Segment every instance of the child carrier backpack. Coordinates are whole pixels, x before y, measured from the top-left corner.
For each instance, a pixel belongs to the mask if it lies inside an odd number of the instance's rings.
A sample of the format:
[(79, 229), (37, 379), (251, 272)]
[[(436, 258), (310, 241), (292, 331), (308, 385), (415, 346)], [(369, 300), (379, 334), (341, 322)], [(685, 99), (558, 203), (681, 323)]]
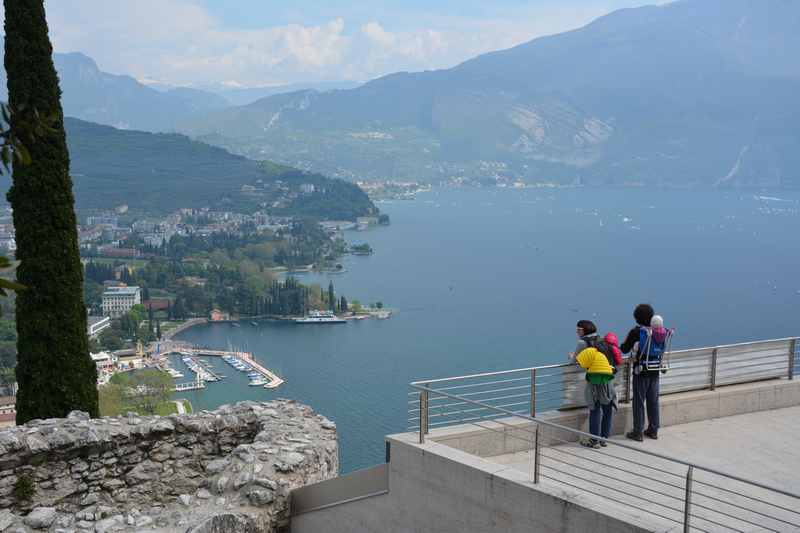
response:
[(587, 342), (587, 347), (591, 347), (595, 349), (604, 354), (613, 370), (613, 374), (617, 374), (617, 368), (613, 352), (613, 348), (609, 343), (604, 340), (598, 340), (593, 338), (591, 339), (585, 339), (586, 344)]
[(666, 372), (669, 368), (666, 354), (667, 356), (670, 350), (672, 337), (674, 330), (662, 328), (640, 327), (639, 334), (639, 345), (638, 362), (640, 367), (648, 371), (659, 371)]

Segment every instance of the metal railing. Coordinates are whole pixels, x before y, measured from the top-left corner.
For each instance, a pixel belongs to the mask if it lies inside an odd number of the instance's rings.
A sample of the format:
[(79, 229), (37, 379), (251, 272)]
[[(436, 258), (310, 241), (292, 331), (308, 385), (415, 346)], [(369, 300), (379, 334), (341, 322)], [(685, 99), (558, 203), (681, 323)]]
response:
[[(412, 382), (409, 397), (409, 430), (418, 431), (421, 444), (431, 429), (465, 423), (489, 432), (499, 432), (523, 445), (514, 447), (515, 456), (523, 455), (521, 468), (529, 471), (533, 484), (544, 481), (616, 501), (643, 515), (683, 526), (684, 531), (800, 531), (800, 496), (787, 491), (623, 443), (598, 439), (606, 445), (600, 449), (589, 449), (578, 445), (576, 441), (593, 437), (589, 434), (536, 417), (544, 411), (586, 406), (583, 399), (584, 371), (572, 363), (565, 363)], [(713, 390), (719, 386), (778, 378), (794, 379), (795, 369), (800, 368), (800, 344), (795, 337), (670, 352), (668, 359), (669, 371), (661, 377), (661, 394), (697, 390)], [(620, 399), (627, 402), (631, 395), (631, 364), (625, 360), (615, 379)]]
[[(503, 436), (525, 442), (528, 446), (522, 451), (515, 452), (517, 463), (507, 461), (503, 463), (529, 472), (532, 483), (538, 484), (543, 482), (601, 497), (606, 505), (611, 502), (623, 505), (640, 516), (682, 526), (684, 532), (695, 531), (800, 531), (800, 495), (706, 467), (619, 442), (598, 438), (583, 432), (528, 415), (516, 412), (425, 385), (411, 384), (420, 396), (420, 415), (423, 421), (420, 427), (420, 443), (425, 441), (424, 428), (427, 424), (425, 409), (430, 401), (440, 399), (468, 407), (472, 414), (471, 425), (490, 432), (501, 432)], [(591, 449), (578, 445), (575, 440), (593, 438), (605, 444), (603, 448)], [(490, 421), (481, 413), (493, 415)]]
[[(415, 386), (432, 386), (438, 391), (446, 392), (518, 414), (536, 415), (545, 411), (585, 407), (583, 396), (584, 371), (572, 362), (436, 379), (419, 380), (411, 383), (408, 405), (408, 431), (419, 431), (422, 425), (427, 430), (434, 428), (494, 418), (498, 414), (486, 413), (463, 401), (455, 401), (444, 396), (428, 397)], [(661, 376), (660, 389), (662, 395), (697, 390), (713, 390), (718, 386), (745, 383), (776, 378), (794, 378), (795, 369), (800, 369), (800, 343), (797, 338), (786, 338), (674, 351), (665, 356), (670, 369)], [(619, 368), (615, 381), (620, 402), (629, 402), (632, 393), (631, 364), (626, 360)]]

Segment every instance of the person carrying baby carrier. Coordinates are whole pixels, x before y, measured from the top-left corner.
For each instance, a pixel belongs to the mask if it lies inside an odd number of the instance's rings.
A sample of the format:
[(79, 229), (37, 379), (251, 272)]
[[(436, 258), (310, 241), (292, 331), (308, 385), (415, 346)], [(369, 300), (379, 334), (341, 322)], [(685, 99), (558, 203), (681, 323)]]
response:
[[(648, 304), (640, 304), (635, 308), (634, 315), (637, 324), (629, 333), (621, 348), (624, 353), (632, 352), (633, 378), (633, 397), (632, 401), (633, 421), (633, 429), (626, 434), (627, 438), (641, 442), (644, 436), (657, 440), (660, 421), (659, 394), (660, 390), (660, 375), (666, 368), (664, 357), (669, 350), (672, 332), (664, 328), (663, 317), (654, 314), (653, 308)], [(644, 430), (645, 413), (646, 411), (648, 426)]]
[(617, 399), (613, 381), (617, 366), (621, 361), (621, 355), (615, 345), (617, 340), (615, 335), (609, 334), (602, 340), (598, 340), (597, 328), (591, 321), (581, 319), (576, 326), (579, 339), (576, 351), (571, 353), (569, 357), (586, 371), (585, 400), (589, 410), (589, 433), (594, 437), (581, 441), (582, 445), (592, 448), (598, 448), (606, 446), (605, 440), (610, 436), (613, 415), (613, 411), (617, 406)]

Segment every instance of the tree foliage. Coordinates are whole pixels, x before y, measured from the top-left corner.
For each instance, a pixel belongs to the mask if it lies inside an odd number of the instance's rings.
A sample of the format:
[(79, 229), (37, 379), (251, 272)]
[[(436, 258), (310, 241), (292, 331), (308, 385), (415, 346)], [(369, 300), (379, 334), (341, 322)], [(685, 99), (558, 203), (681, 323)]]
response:
[(101, 409), (104, 416), (117, 415), (129, 411), (134, 411), (143, 415), (157, 414), (159, 405), (169, 401), (173, 386), (173, 380), (167, 373), (153, 369), (145, 369), (115, 374), (111, 379), (109, 384), (101, 387)]
[(99, 415), (95, 363), (89, 358), (86, 314), (83, 301), (83, 269), (80, 262), (74, 202), (58, 81), (53, 63), (43, 0), (5, 0), (5, 66), (8, 80), (9, 104), (14, 111), (10, 122), (12, 135), (21, 136), (25, 127), (43, 116), (52, 117), (51, 127), (27, 146), (30, 157), (30, 164), (14, 166), (8, 198), (12, 206), (17, 241), (18, 281), (27, 288), (17, 296), (18, 357), (16, 374), (19, 385), (17, 400), (17, 423), (21, 424), (35, 418), (63, 417), (76, 408), (95, 416)]

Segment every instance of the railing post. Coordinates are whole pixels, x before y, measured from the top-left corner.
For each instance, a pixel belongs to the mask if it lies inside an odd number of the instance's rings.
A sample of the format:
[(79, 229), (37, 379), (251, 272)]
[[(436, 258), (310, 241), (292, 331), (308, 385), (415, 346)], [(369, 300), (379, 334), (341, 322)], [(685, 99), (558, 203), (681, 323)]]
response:
[(540, 460), (540, 449), (539, 434), (540, 426), (537, 422), (535, 433), (534, 456), (534, 471), (533, 480), (534, 484), (539, 484)]
[(690, 533), (691, 509), (692, 483), (693, 466), (689, 466), (687, 473), (685, 487), (684, 516), (684, 533)]
[(791, 339), (789, 350), (788, 375), (788, 380), (793, 380), (794, 376), (794, 369), (796, 356), (797, 342), (797, 338)]
[(537, 371), (535, 367), (531, 371), (531, 388), (530, 395), (531, 393), (530, 408), (530, 413), (532, 417), (536, 417), (536, 387)]
[(714, 348), (712, 351), (711, 367), (710, 376), (710, 390), (714, 391), (716, 387), (717, 366), (718, 354), (718, 348)]
[(631, 355), (625, 363), (624, 370), (625, 373), (624, 378), (624, 386), (625, 388), (623, 398), (623, 403), (630, 403), (631, 399), (632, 373), (633, 364), (632, 362), (633, 358)]
[(424, 444), (425, 440), (425, 436), (428, 432), (428, 401), (429, 397), (427, 388), (420, 391), (419, 406), (420, 413), (419, 414), (419, 443)]

